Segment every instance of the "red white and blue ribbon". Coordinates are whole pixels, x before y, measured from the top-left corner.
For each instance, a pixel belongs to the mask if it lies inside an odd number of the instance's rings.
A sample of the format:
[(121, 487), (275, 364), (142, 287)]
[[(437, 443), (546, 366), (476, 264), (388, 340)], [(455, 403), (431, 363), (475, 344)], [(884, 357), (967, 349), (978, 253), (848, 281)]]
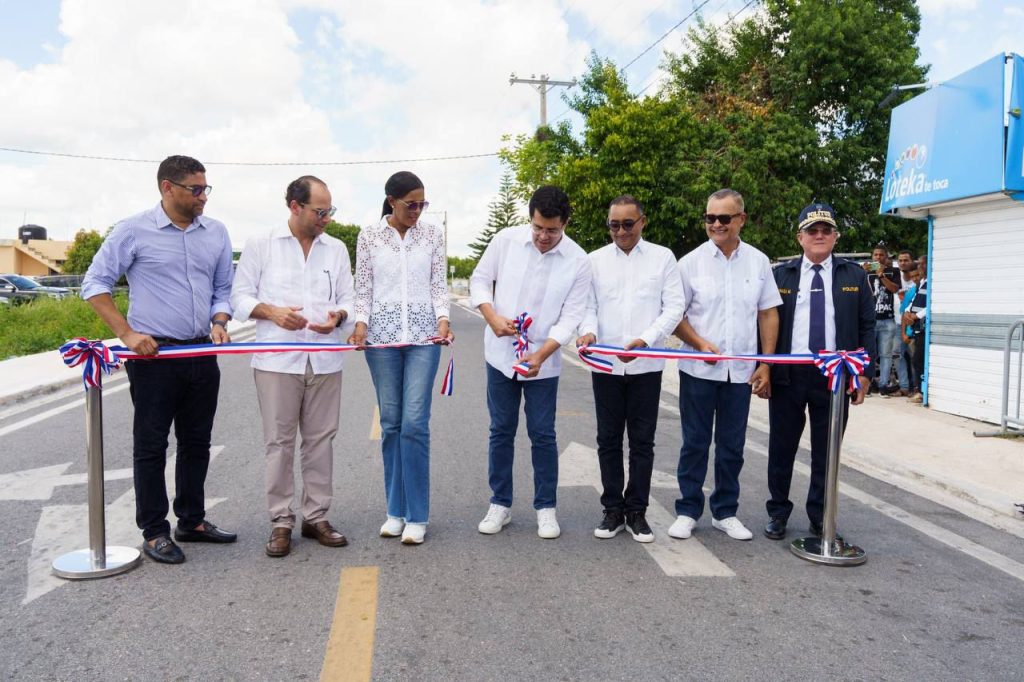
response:
[(739, 355), (717, 354), (691, 350), (658, 348), (635, 348), (628, 351), (621, 347), (595, 344), (578, 347), (577, 351), (579, 359), (594, 370), (608, 373), (612, 372), (613, 363), (599, 356), (678, 360), (723, 361), (754, 361), (769, 364), (804, 365), (815, 364), (829, 380), (829, 389), (834, 392), (838, 390), (844, 376), (848, 376), (850, 389), (857, 390), (859, 385), (858, 377), (863, 375), (865, 367), (872, 361), (863, 348), (852, 351), (840, 351), (824, 350), (816, 354), (749, 354)]
[(870, 359), (862, 347), (853, 351), (841, 351), (822, 350), (815, 359), (814, 363), (829, 380), (830, 391), (834, 393), (838, 391), (843, 381), (844, 375), (848, 375), (850, 391), (856, 391), (859, 387), (858, 377), (862, 375), (866, 366), (870, 363)]
[(516, 336), (514, 340), (514, 354), (516, 359), (520, 360), (528, 354), (529, 350), (529, 335), (528, 331), (533, 322), (532, 318), (527, 312), (523, 312), (513, 321), (516, 332)]
[(434, 336), (429, 338), (428, 341), (440, 343), (442, 345), (448, 345), (450, 349), (450, 355), (449, 362), (442, 380), (440, 394), (449, 397), (453, 395), (455, 361), (454, 352), (454, 342), (450, 341), (446, 338)]
[[(440, 337), (432, 337), (421, 343), (396, 343), (365, 346), (346, 344), (299, 342), (288, 343), (256, 342), (162, 346), (155, 355), (141, 355), (123, 346), (106, 347), (101, 341), (89, 341), (83, 338), (70, 340), (59, 349), (66, 366), (73, 367), (85, 363), (83, 371), (83, 381), (86, 387), (92, 386), (101, 387), (100, 371), (108, 374), (119, 367), (121, 361), (187, 358), (226, 355), (243, 355), (261, 353), (310, 352), (343, 352), (374, 348), (396, 348), (428, 344), (440, 341)], [(453, 395), (454, 363), (453, 349), (442, 384), (441, 394), (448, 396)], [(444, 345), (451, 345), (444, 339)]]
[(102, 388), (102, 373), (109, 374), (120, 366), (120, 358), (109, 349), (100, 341), (90, 341), (81, 337), (67, 341), (59, 350), (63, 361), (68, 367), (75, 367), (84, 364), (83, 371), (83, 385), (86, 390), (90, 387)]

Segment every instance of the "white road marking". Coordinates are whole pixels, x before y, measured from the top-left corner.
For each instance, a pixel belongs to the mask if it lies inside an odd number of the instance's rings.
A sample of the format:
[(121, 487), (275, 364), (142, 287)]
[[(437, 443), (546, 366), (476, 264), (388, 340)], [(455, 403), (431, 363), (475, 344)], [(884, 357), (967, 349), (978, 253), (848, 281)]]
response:
[[(26, 604), (69, 582), (53, 575), (51, 568), (53, 560), (66, 553), (88, 547), (88, 504), (46, 506), (42, 510), (35, 532), (27, 565), (27, 577), (26, 594), (22, 604)], [(106, 542), (110, 546), (118, 545), (136, 547), (141, 544), (141, 535), (135, 524), (135, 495), (133, 487), (105, 507)], [(174, 475), (175, 455), (167, 459), (166, 472), (167, 490), (171, 496), (175, 488)], [(206, 508), (210, 509), (228, 498), (206, 498)], [(211, 461), (224, 450), (224, 445), (211, 446)]]
[[(695, 536), (683, 541), (671, 538), (667, 535), (668, 528), (675, 520), (675, 515), (651, 498), (647, 512), (647, 519), (655, 534), (656, 542), (641, 545), (658, 564), (666, 575), (674, 577), (701, 576), (734, 577), (734, 572), (705, 547)], [(596, 450), (572, 441), (562, 453), (559, 462), (559, 486), (583, 486), (601, 490), (600, 477)], [(672, 487), (678, 487), (673, 478)]]
[[(62, 413), (74, 408), (83, 408), (85, 402), (84, 398), (50, 409), (4, 427), (0, 427), (0, 436), (3, 436), (28, 426), (38, 423), (58, 414)], [(102, 389), (105, 396), (128, 389), (129, 385), (126, 381), (116, 386)]]
[[(63, 485), (74, 485), (87, 483), (87, 473), (63, 474), (72, 463), (68, 463), (20, 471), (7, 474), (0, 474), (0, 500), (48, 500), (52, 498), (55, 487)], [(120, 480), (134, 477), (132, 467), (104, 471), (104, 481)]]

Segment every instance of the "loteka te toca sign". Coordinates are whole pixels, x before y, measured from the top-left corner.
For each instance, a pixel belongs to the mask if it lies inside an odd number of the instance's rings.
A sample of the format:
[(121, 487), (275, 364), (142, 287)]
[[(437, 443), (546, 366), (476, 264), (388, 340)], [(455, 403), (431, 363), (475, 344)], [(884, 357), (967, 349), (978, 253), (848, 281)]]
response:
[(920, 207), (1013, 189), (1011, 176), (1005, 175), (1007, 156), (1007, 123), (1012, 127), (1021, 123), (1008, 113), (1006, 77), (1016, 71), (1016, 78), (1024, 78), (1019, 67), (1021, 58), (1000, 54), (957, 77), (933, 87), (924, 93), (895, 108), (892, 113), (880, 213), (890, 213), (905, 208)]

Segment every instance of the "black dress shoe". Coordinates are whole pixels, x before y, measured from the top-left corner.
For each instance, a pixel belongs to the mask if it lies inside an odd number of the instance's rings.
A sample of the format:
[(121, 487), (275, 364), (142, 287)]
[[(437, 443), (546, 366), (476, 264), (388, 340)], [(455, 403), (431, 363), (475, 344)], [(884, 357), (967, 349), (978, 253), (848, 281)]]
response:
[(151, 559), (156, 562), (171, 564), (178, 564), (183, 563), (186, 559), (185, 554), (167, 535), (155, 537), (155, 543), (151, 546), (149, 542), (144, 540), (143, 545), (143, 552)]
[(809, 530), (812, 535), (818, 537), (822, 537), (822, 526), (820, 522), (811, 521), (810, 524)]
[(786, 519), (778, 518), (771, 518), (764, 528), (764, 534), (767, 538), (775, 540), (780, 540), (784, 538), (786, 533), (787, 521)]
[(181, 542), (199, 542), (222, 543), (232, 543), (236, 541), (237, 535), (219, 528), (207, 520), (203, 520), (202, 524), (203, 530), (193, 529), (185, 529), (178, 526), (175, 530), (175, 539)]

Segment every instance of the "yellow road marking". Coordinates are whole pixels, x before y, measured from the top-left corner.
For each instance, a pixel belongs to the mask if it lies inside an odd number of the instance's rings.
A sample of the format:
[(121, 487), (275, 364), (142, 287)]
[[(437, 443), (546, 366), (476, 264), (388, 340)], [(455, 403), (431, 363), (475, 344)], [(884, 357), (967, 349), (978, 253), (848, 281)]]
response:
[(369, 440), (373, 441), (377, 441), (381, 440), (381, 431), (379, 407), (375, 405), (369, 435)]
[(325, 681), (363, 682), (371, 679), (376, 620), (379, 566), (366, 567), (350, 567), (342, 569), (331, 630), (327, 645), (320, 680)]

